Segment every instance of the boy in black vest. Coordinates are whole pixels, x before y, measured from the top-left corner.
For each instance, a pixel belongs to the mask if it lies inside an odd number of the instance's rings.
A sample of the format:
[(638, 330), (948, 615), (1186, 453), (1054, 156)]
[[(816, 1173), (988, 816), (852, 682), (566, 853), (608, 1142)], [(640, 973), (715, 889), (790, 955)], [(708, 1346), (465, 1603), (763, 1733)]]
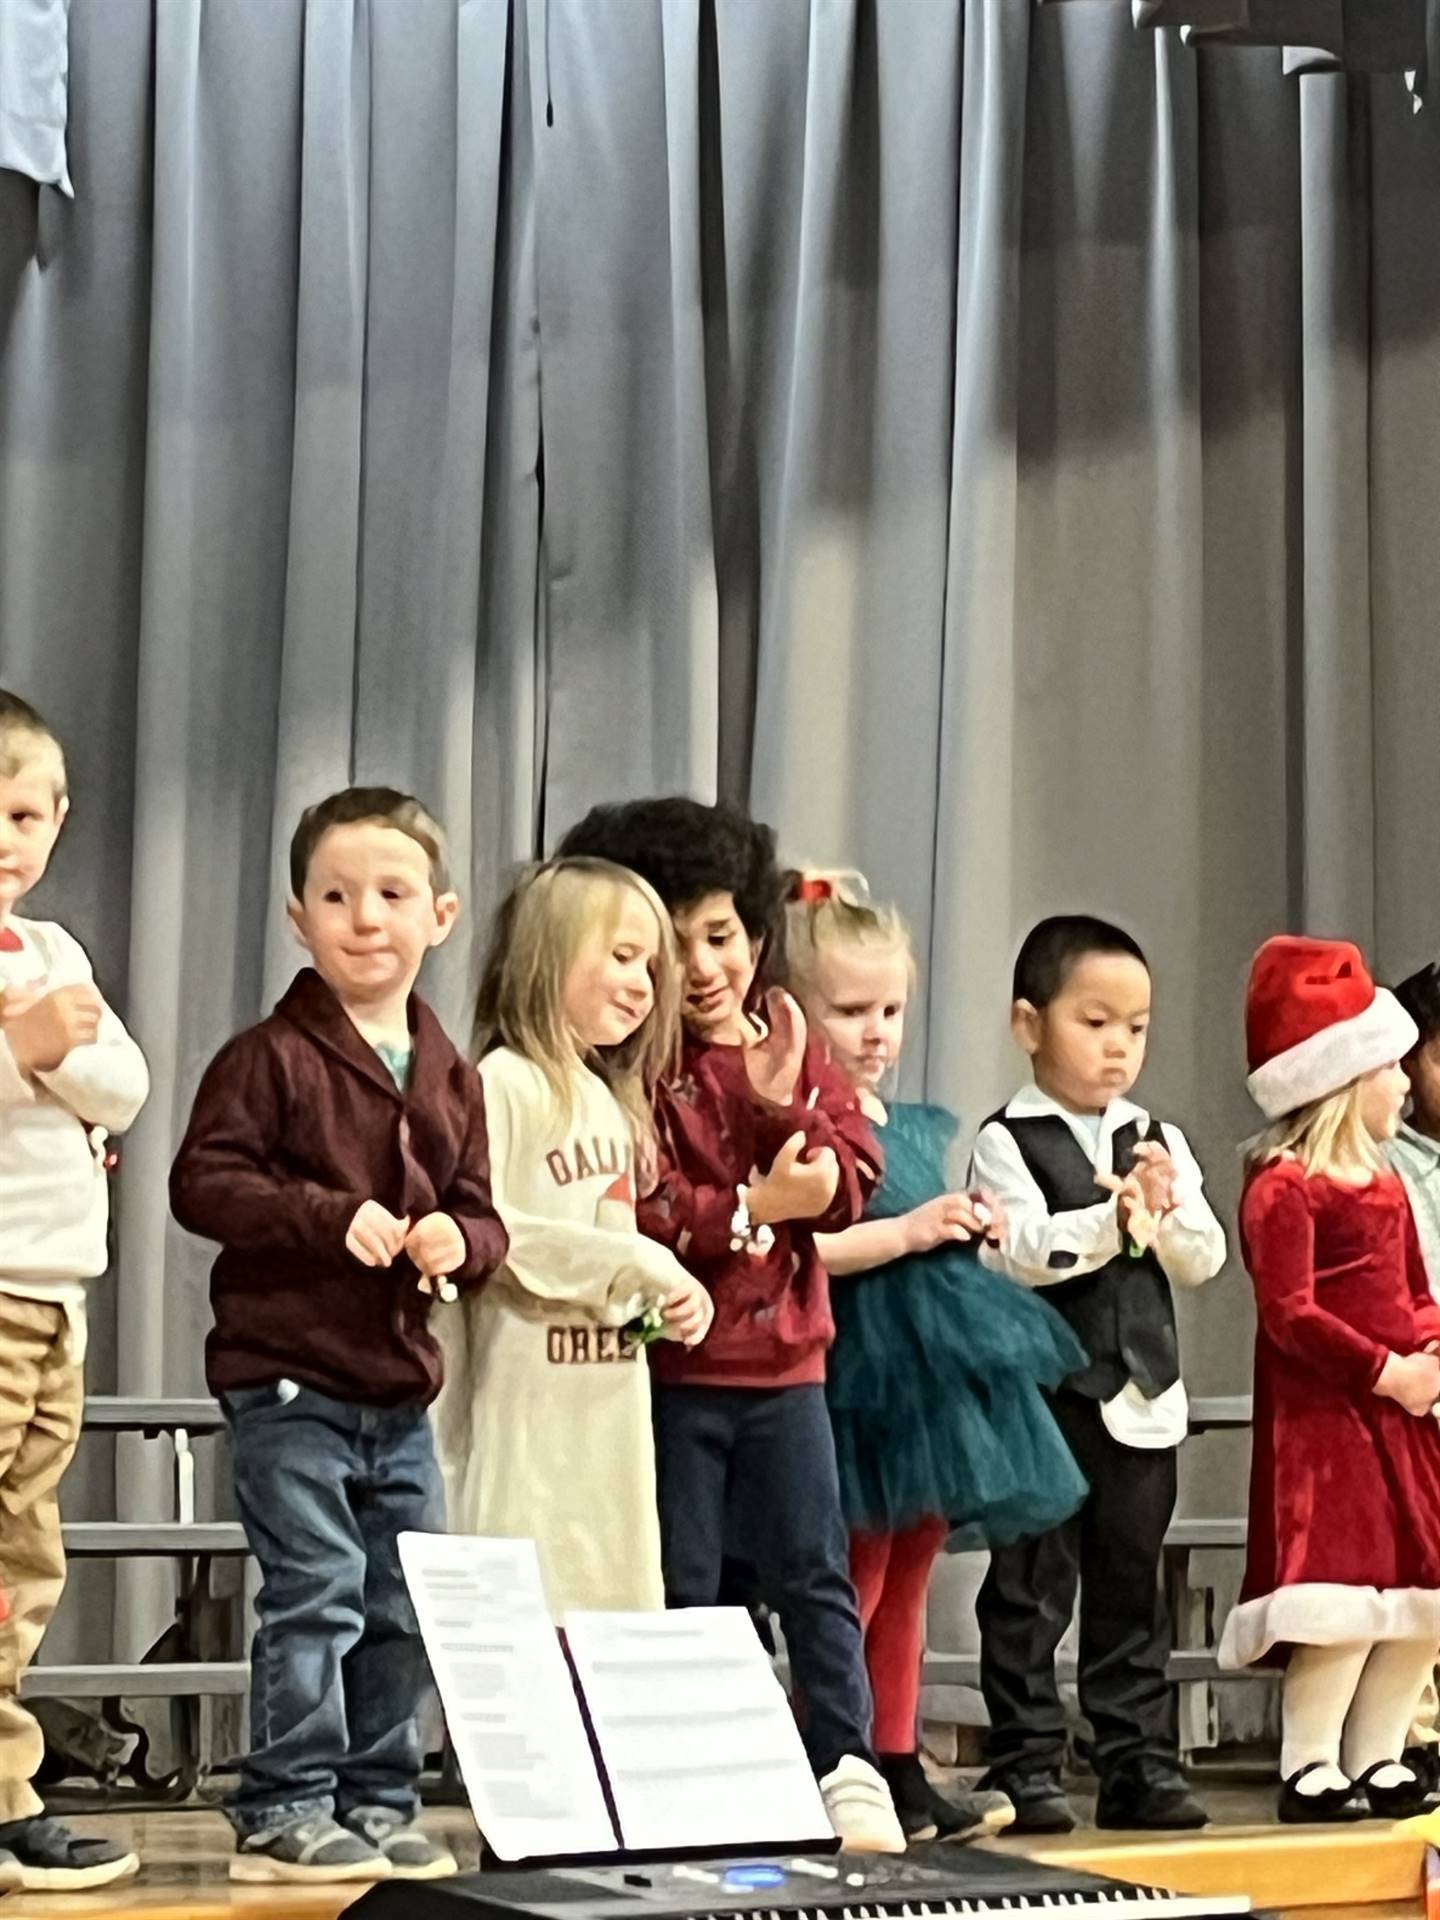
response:
[(1091, 1488), (1081, 1512), (1046, 1534), (995, 1551), (978, 1602), (984, 1695), (991, 1719), (991, 1781), (1015, 1801), (1017, 1830), (1066, 1831), (1076, 1823), (1060, 1784), (1066, 1723), (1055, 1675), (1055, 1655), (1080, 1591), (1079, 1694), (1092, 1728), (1100, 1783), (1098, 1824), (1109, 1828), (1202, 1827), (1207, 1817), (1182, 1780), (1166, 1670), (1171, 1632), (1160, 1580), (1163, 1541), (1176, 1497), (1176, 1449), (1186, 1433), (1188, 1408), (1179, 1366), (1171, 1283), (1194, 1287), (1215, 1276), (1225, 1260), (1225, 1236), (1203, 1193), (1201, 1173), (1179, 1129), (1155, 1121), (1126, 1098), (1144, 1062), (1151, 999), (1150, 971), (1136, 942), (1121, 930), (1086, 916), (1043, 920), (1025, 939), (1015, 966), (1012, 1030), (1033, 1063), (1033, 1081), (984, 1125), (975, 1144), (970, 1184), (1003, 1208), (1003, 1238), (981, 1258), (1020, 1283), (1039, 1288), (1076, 1331), (1091, 1360), (1053, 1396), (1054, 1413)]

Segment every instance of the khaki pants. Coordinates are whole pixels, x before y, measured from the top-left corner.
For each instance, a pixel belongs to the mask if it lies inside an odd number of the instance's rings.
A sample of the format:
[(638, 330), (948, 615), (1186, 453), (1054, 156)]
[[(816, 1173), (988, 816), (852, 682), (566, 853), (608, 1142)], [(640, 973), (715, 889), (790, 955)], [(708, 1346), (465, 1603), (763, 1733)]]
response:
[(70, 1333), (64, 1307), (0, 1293), (0, 1583), (8, 1599), (9, 1617), (0, 1626), (0, 1823), (32, 1817), (43, 1809), (31, 1782), (44, 1754), (40, 1726), (17, 1698), (20, 1680), (31, 1664), (64, 1588), (65, 1563), (56, 1490), (78, 1442), (83, 1406), (83, 1369), (70, 1358)]

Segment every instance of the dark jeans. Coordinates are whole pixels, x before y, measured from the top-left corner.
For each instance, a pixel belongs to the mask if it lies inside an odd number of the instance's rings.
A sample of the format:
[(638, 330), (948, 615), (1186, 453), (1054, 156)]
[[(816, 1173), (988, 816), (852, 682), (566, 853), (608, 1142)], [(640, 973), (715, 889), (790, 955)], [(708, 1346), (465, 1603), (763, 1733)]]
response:
[(277, 1384), (222, 1395), (233, 1444), (235, 1486), (240, 1514), (263, 1577), (252, 1656), (251, 1749), (227, 1812), (241, 1836), (311, 1815), (380, 1805), (413, 1817), (422, 1761), (416, 1716), (431, 1683), (421, 1637), (399, 1564), (397, 1538), (402, 1531), (443, 1529), (443, 1493), (426, 1412), (420, 1408), (382, 1409), (340, 1402), (305, 1387), (286, 1400)]
[(832, 1434), (823, 1387), (806, 1385), (769, 1390), (656, 1384), (653, 1389), (662, 1549), (667, 1602), (672, 1607), (717, 1604), (728, 1543), (755, 1571), (759, 1593), (782, 1620), (797, 1700), (797, 1716), (813, 1769), (822, 1779), (848, 1754), (874, 1762), (871, 1739), (872, 1705), (857, 1604), (848, 1569), (848, 1535), (842, 1516)]
[(1078, 1514), (1045, 1533), (995, 1551), (976, 1603), (981, 1642), (981, 1685), (991, 1722), (989, 1753), (993, 1768), (1016, 1775), (1060, 1771), (1065, 1749), (1065, 1717), (1055, 1672), (1055, 1652), (1072, 1618), (1078, 1582), (1080, 1602), (1078, 1686), (1081, 1706), (1093, 1728), (1097, 1768), (1103, 1775), (1128, 1762), (1165, 1774), (1178, 1766), (1174, 1707), (1165, 1672), (1172, 1638), (1161, 1582), (1162, 1547), (1176, 1499), (1176, 1450), (1143, 1451), (1122, 1446), (1108, 1434), (1096, 1401), (1062, 1390), (1053, 1397), (1052, 1410), (1091, 1489)]

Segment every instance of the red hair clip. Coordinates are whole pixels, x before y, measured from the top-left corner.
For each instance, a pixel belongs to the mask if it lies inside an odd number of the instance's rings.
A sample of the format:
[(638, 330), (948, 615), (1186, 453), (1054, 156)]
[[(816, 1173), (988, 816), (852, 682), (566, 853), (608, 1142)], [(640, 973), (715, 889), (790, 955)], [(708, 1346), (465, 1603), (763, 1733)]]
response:
[(818, 876), (802, 876), (796, 881), (792, 893), (792, 898), (797, 904), (814, 905), (830, 901), (834, 895), (834, 886), (828, 878)]

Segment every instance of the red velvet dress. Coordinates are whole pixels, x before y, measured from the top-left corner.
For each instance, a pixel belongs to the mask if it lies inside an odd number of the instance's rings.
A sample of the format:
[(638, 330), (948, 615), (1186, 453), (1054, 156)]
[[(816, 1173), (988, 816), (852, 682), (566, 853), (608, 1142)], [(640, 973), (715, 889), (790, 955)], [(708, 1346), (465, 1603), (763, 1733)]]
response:
[(1258, 1318), (1254, 1375), (1254, 1418), (1247, 1564), (1240, 1599), (1227, 1624), (1219, 1660), (1230, 1668), (1285, 1655), (1290, 1645), (1440, 1638), (1440, 1424), (1433, 1416), (1415, 1417), (1372, 1389), (1390, 1351), (1409, 1354), (1440, 1338), (1440, 1310), (1433, 1301), (1403, 1186), (1389, 1171), (1359, 1188), (1305, 1173), (1294, 1160), (1280, 1160), (1259, 1169), (1247, 1184), (1240, 1211), (1244, 1256), (1255, 1287)]

